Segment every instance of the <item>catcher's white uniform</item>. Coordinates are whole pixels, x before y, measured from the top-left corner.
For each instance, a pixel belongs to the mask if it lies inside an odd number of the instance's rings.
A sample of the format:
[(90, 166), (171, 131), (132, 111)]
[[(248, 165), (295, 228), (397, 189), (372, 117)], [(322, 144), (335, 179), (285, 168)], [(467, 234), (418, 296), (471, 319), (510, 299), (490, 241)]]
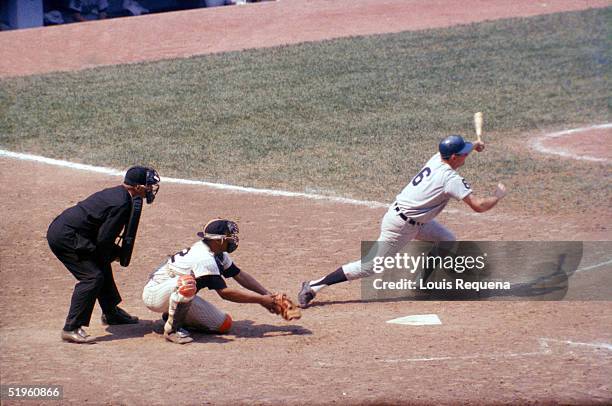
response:
[(143, 291), (143, 301), (150, 310), (160, 313), (168, 312), (169, 308), (179, 302), (192, 302), (185, 319), (185, 327), (222, 332), (228, 331), (232, 321), (231, 317), (197, 295), (190, 297), (185, 297), (178, 292), (177, 284), (178, 278), (182, 275), (192, 275), (196, 278), (197, 290), (204, 288), (213, 289), (222, 289), (226, 287), (225, 278), (233, 277), (241, 271), (233, 262), (230, 256), (225, 252), (215, 255), (203, 241), (198, 241), (190, 247), (178, 252), (170, 257), (167, 261), (151, 274), (150, 278)]
[[(422, 169), (397, 196), (395, 202), (390, 206), (381, 223), (381, 230), (378, 240), (381, 244), (377, 245), (378, 249), (386, 252), (378, 252), (375, 256), (394, 255), (394, 251), (402, 248), (410, 241), (415, 239), (425, 241), (452, 241), (456, 239), (453, 233), (434, 219), (444, 208), (452, 197), (461, 201), (472, 192), (469, 184), (443, 160), (438, 152), (428, 161)], [(362, 264), (359, 260), (341, 266), (348, 280), (353, 280), (373, 274), (371, 264)]]

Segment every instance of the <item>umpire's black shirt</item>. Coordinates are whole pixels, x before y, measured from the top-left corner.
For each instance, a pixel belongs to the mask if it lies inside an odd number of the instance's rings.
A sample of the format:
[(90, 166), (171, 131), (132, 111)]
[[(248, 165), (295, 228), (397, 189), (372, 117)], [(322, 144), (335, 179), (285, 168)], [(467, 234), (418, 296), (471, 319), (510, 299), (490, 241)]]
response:
[(81, 256), (94, 256), (99, 260), (106, 262), (111, 262), (117, 257), (120, 248), (114, 243), (129, 219), (132, 205), (132, 199), (128, 191), (121, 185), (97, 192), (61, 213), (52, 223), (49, 228), (49, 238), (54, 240), (55, 244), (60, 244), (64, 249), (73, 250)]

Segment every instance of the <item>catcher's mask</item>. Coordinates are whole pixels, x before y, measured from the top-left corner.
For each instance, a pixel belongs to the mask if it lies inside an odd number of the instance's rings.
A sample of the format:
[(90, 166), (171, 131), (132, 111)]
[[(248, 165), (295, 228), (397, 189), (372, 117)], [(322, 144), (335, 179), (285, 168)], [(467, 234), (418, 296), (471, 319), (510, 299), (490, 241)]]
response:
[(213, 219), (206, 224), (203, 228), (203, 231), (197, 233), (198, 236), (204, 240), (221, 240), (222, 244), (226, 240), (228, 240), (228, 244), (226, 252), (231, 253), (235, 251), (238, 247), (239, 241), (238, 235), (239, 231), (237, 224), (233, 221), (222, 219)]
[(145, 196), (147, 204), (151, 204), (154, 200), (159, 188), (160, 177), (157, 171), (150, 167), (138, 166), (134, 166), (129, 168), (125, 176), (124, 183), (131, 186), (143, 185), (146, 189), (145, 192)]

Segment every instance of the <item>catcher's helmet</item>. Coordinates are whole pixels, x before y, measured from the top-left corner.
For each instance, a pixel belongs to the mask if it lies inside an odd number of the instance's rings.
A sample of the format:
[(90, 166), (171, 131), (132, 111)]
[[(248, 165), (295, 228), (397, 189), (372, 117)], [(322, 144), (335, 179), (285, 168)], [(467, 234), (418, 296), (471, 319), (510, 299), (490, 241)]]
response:
[(239, 230), (237, 224), (232, 221), (224, 219), (213, 219), (206, 224), (203, 228), (203, 231), (196, 233), (199, 237), (205, 240), (228, 240), (228, 245), (227, 252), (230, 253), (237, 249), (239, 242)]
[(466, 155), (470, 153), (474, 145), (470, 142), (465, 142), (463, 138), (459, 135), (450, 135), (441, 141), (439, 145), (439, 151), (443, 159), (449, 159), (453, 154), (462, 155)]

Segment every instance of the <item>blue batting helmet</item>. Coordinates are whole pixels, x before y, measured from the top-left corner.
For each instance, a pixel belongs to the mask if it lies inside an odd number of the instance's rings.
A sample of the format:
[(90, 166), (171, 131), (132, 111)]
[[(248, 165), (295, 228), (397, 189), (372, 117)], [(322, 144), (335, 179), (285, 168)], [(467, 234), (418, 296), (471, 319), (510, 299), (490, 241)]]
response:
[(474, 145), (470, 142), (465, 142), (463, 138), (459, 135), (450, 135), (441, 141), (439, 145), (439, 151), (443, 159), (449, 159), (453, 154), (462, 155), (466, 155), (470, 153)]

